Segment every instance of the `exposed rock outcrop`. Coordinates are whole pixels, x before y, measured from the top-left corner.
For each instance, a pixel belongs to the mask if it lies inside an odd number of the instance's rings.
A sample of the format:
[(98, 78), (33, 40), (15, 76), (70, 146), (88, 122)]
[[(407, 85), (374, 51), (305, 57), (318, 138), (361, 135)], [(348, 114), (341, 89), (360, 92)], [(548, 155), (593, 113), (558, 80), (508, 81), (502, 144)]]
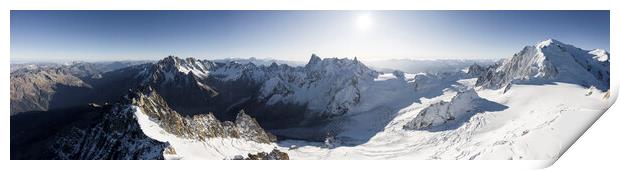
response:
[(449, 102), (443, 101), (436, 103), (432, 104), (420, 111), (420, 113), (411, 121), (404, 125), (404, 129), (413, 130), (417, 130), (424, 129), (444, 124), (448, 122), (453, 120), (460, 119), (464, 116), (472, 113), (476, 111), (476, 106), (475, 102), (480, 99), (475, 90), (471, 89), (463, 92), (458, 92)]
[(155, 91), (150, 87), (145, 87), (133, 93), (132, 97), (132, 104), (140, 108), (144, 114), (160, 125), (167, 132), (183, 138), (194, 139), (203, 141), (209, 138), (222, 137), (238, 138), (261, 143), (268, 143), (277, 141), (275, 137), (262, 129), (256, 120), (249, 116), (242, 110), (237, 114), (235, 122), (220, 122), (212, 113), (202, 114), (197, 114), (190, 117), (183, 116), (170, 108), (165, 100)]
[(163, 159), (163, 153), (168, 144), (157, 141), (146, 136), (141, 129), (133, 114), (135, 112), (134, 108), (129, 105), (119, 104), (111, 109), (103, 118), (100, 123), (91, 128), (80, 129), (78, 128), (73, 128), (67, 132), (59, 133), (59, 137), (55, 141), (51, 148), (58, 155), (52, 159), (133, 159)]
[(234, 160), (289, 160), (289, 157), (287, 153), (280, 151), (277, 149), (273, 149), (272, 151), (268, 153), (264, 152), (260, 152), (255, 154), (248, 154), (247, 157), (239, 156), (235, 157)]

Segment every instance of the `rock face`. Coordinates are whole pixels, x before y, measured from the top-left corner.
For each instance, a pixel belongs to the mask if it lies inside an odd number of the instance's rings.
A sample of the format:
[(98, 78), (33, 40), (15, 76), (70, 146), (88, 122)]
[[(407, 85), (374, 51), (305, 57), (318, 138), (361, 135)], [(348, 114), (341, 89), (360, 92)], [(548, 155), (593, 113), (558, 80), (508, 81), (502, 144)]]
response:
[(118, 104), (103, 106), (92, 106), (81, 108), (58, 110), (43, 112), (32, 112), (11, 116), (11, 159), (126, 159), (163, 159), (162, 151), (169, 145), (152, 139), (144, 134), (133, 114), (135, 110), (129, 104)]
[(411, 121), (404, 126), (404, 129), (413, 130), (417, 130), (424, 129), (444, 124), (448, 122), (453, 120), (460, 119), (464, 116), (472, 113), (476, 110), (476, 106), (475, 102), (480, 99), (475, 90), (471, 89), (463, 92), (458, 92), (449, 102), (443, 101), (436, 103), (432, 104), (420, 111), (420, 113)]
[(594, 86), (602, 90), (607, 90), (609, 87), (609, 80), (610, 76), (609, 69), (609, 53), (599, 49), (588, 51), (551, 39), (540, 42), (534, 46), (526, 46), (523, 50), (518, 53), (514, 54), (512, 58), (487, 68), (485, 73), (478, 78), (476, 85), (488, 88), (495, 89), (503, 88), (511, 83), (532, 83), (536, 84), (540, 83), (559, 82), (578, 84), (585, 86)]
[(277, 149), (273, 149), (272, 151), (268, 153), (264, 152), (260, 152), (256, 154), (247, 154), (249, 155), (245, 158), (244, 158), (241, 156), (235, 158), (235, 160), (289, 160), (289, 157), (287, 153), (280, 151)]
[(12, 115), (16, 113), (28, 111), (42, 111), (50, 109), (50, 103), (55, 96), (57, 91), (60, 88), (70, 88), (76, 91), (80, 89), (89, 89), (91, 86), (75, 75), (67, 68), (61, 67), (59, 68), (45, 68), (29, 70), (31, 69), (23, 69), (12, 72), (10, 76), (11, 86), (10, 106), (11, 114)]
[(262, 129), (256, 120), (249, 116), (242, 110), (237, 114), (235, 122), (221, 122), (211, 113), (194, 115), (190, 117), (185, 117), (170, 108), (164, 99), (157, 94), (151, 87), (144, 87), (133, 94), (132, 99), (132, 104), (138, 107), (151, 119), (159, 124), (166, 131), (179, 137), (204, 141), (209, 138), (213, 138), (217, 137), (224, 138), (238, 138), (261, 143), (268, 143), (275, 142), (276, 138)]
[(486, 73), (489, 69), (493, 68), (497, 68), (498, 64), (491, 64), (485, 67), (481, 66), (477, 64), (474, 64), (466, 68), (466, 73), (471, 76), (478, 77)]

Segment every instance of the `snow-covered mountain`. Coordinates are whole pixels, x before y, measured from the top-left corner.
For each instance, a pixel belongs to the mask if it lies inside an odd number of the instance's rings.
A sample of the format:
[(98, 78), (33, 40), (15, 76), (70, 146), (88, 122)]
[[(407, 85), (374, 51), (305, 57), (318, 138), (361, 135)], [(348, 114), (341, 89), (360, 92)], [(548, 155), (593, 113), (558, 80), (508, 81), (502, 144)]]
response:
[(273, 63), (268, 65), (259, 65), (249, 62), (199, 60), (171, 56), (158, 61), (102, 73), (85, 82), (89, 87), (87, 98), (82, 101), (94, 101), (89, 106), (73, 107), (67, 109), (25, 113), (11, 116), (11, 159), (313, 159), (534, 159), (553, 160), (559, 156), (589, 124), (583, 120), (595, 120), (611, 103), (613, 97), (609, 90), (609, 53), (601, 50), (588, 51), (553, 40), (547, 40), (524, 49), (510, 58), (488, 66), (476, 64), (461, 70), (433, 73), (377, 72), (356, 59), (321, 58), (313, 54), (306, 65), (300, 66)]
[(610, 77), (609, 66), (609, 54), (603, 50), (599, 49), (591, 50), (584, 50), (552, 39), (548, 39), (533, 46), (527, 46), (518, 53), (514, 54), (512, 58), (506, 60), (489, 68), (485, 74), (478, 79), (476, 85), (497, 89), (505, 87), (512, 83), (528, 83), (537, 84), (553, 82), (563, 82), (588, 86), (594, 86), (599, 89), (604, 90), (608, 90)]
[[(244, 108), (250, 112), (268, 112), (255, 115), (260, 119), (280, 117), (285, 121), (279, 123), (298, 123), (305, 120), (320, 119), (345, 114), (351, 106), (357, 104), (360, 98), (360, 84), (372, 81), (379, 73), (370, 69), (356, 59), (338, 59), (334, 58), (322, 59), (312, 54), (310, 61), (304, 67), (293, 67), (286, 65), (279, 65), (274, 63), (268, 66), (258, 66), (252, 63), (241, 64), (236, 62), (221, 63), (205, 60), (197, 60), (192, 58), (182, 59), (172, 56), (154, 64), (135, 67), (133, 72), (139, 72), (136, 77), (140, 85), (149, 85), (155, 88), (167, 101), (171, 101), (171, 107), (191, 115), (200, 112), (215, 112), (217, 117), (225, 118), (230, 116), (232, 108), (254, 105)], [(299, 113), (290, 113), (290, 107), (296, 107)], [(200, 103), (209, 103), (209, 105), (201, 107)]]
[[(404, 74), (405, 86), (398, 85), (396, 74), (380, 74), (374, 82), (392, 82), (380, 85), (388, 90), (380, 90), (371, 85), (366, 87), (392, 98), (386, 98), (362, 92), (373, 101), (384, 101), (389, 104), (381, 106), (367, 104), (363, 97), (362, 102), (352, 108), (350, 113), (325, 125), (311, 129), (295, 129), (299, 133), (306, 133), (329, 127), (333, 129), (339, 129), (326, 145), (300, 140), (287, 140), (279, 142), (284, 148), (288, 148), (291, 158), (308, 159), (524, 159), (544, 160), (552, 162), (560, 156), (585, 129), (613, 103), (605, 75), (600, 79), (596, 75), (608, 73), (608, 54), (597, 50), (590, 52), (567, 45), (558, 45), (556, 39), (549, 46), (546, 40), (538, 46), (526, 47), (526, 52), (518, 53), (515, 57), (487, 67), (474, 64), (462, 72), (439, 74)], [(540, 50), (539, 55), (526, 55), (528, 50), (536, 51)], [(415, 98), (420, 100), (411, 100), (405, 97)], [(500, 89), (508, 86), (510, 90)], [(333, 147), (334, 143), (341, 145)]]
[(370, 69), (356, 59), (351, 60), (347, 59), (338, 59), (334, 58), (322, 59), (315, 55), (312, 55), (309, 63), (302, 67), (289, 71), (277, 73), (262, 84), (260, 91), (259, 99), (266, 101), (267, 105), (282, 103), (290, 103), (302, 105), (306, 105), (309, 111), (320, 114), (317, 116), (332, 116), (345, 114), (349, 111), (350, 107), (359, 103), (360, 99), (361, 84), (372, 81), (379, 74), (375, 71)]

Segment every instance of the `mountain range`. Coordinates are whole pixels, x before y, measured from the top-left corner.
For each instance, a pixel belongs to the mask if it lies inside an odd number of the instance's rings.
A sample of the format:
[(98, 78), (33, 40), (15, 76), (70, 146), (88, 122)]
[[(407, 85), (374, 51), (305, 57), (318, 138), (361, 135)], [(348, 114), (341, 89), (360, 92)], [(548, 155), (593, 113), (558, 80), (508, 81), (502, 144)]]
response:
[[(402, 70), (377, 71), (356, 59), (321, 58), (313, 53), (306, 65), (271, 64), (225, 60), (214, 61), (170, 56), (155, 62), (100, 65), (85, 63), (44, 67), (25, 67), (11, 71), (11, 159), (247, 159), (398, 158), (402, 157), (428, 159), (553, 159), (562, 151), (555, 149), (534, 150), (523, 146), (538, 146), (537, 140), (549, 140), (538, 136), (570, 136), (571, 130), (549, 131), (545, 128), (563, 128), (565, 123), (553, 124), (557, 119), (561, 122), (596, 117), (608, 107), (610, 95), (609, 53), (603, 50), (585, 50), (550, 39), (525, 48), (511, 57), (494, 63), (473, 63), (460, 69), (450, 69), (418, 73)], [(532, 104), (527, 95), (537, 94), (540, 100), (558, 96), (555, 92), (569, 92), (575, 98), (545, 105)], [(585, 117), (574, 116), (583, 112), (597, 112)], [(563, 143), (557, 148), (568, 147)]]

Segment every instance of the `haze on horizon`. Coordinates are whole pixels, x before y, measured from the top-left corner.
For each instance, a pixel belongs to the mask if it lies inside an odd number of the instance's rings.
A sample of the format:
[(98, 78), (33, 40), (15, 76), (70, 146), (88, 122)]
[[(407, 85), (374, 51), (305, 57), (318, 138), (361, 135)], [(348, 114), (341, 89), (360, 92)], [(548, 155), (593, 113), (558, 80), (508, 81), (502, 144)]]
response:
[(493, 59), (509, 57), (524, 47), (551, 38), (586, 49), (600, 48), (609, 51), (609, 11), (11, 11), (11, 61), (77, 61), (157, 60), (170, 55), (206, 59), (233, 58), (266, 58), (282, 60), (307, 61), (313, 53), (323, 57), (357, 57), (363, 60), (388, 59)]

